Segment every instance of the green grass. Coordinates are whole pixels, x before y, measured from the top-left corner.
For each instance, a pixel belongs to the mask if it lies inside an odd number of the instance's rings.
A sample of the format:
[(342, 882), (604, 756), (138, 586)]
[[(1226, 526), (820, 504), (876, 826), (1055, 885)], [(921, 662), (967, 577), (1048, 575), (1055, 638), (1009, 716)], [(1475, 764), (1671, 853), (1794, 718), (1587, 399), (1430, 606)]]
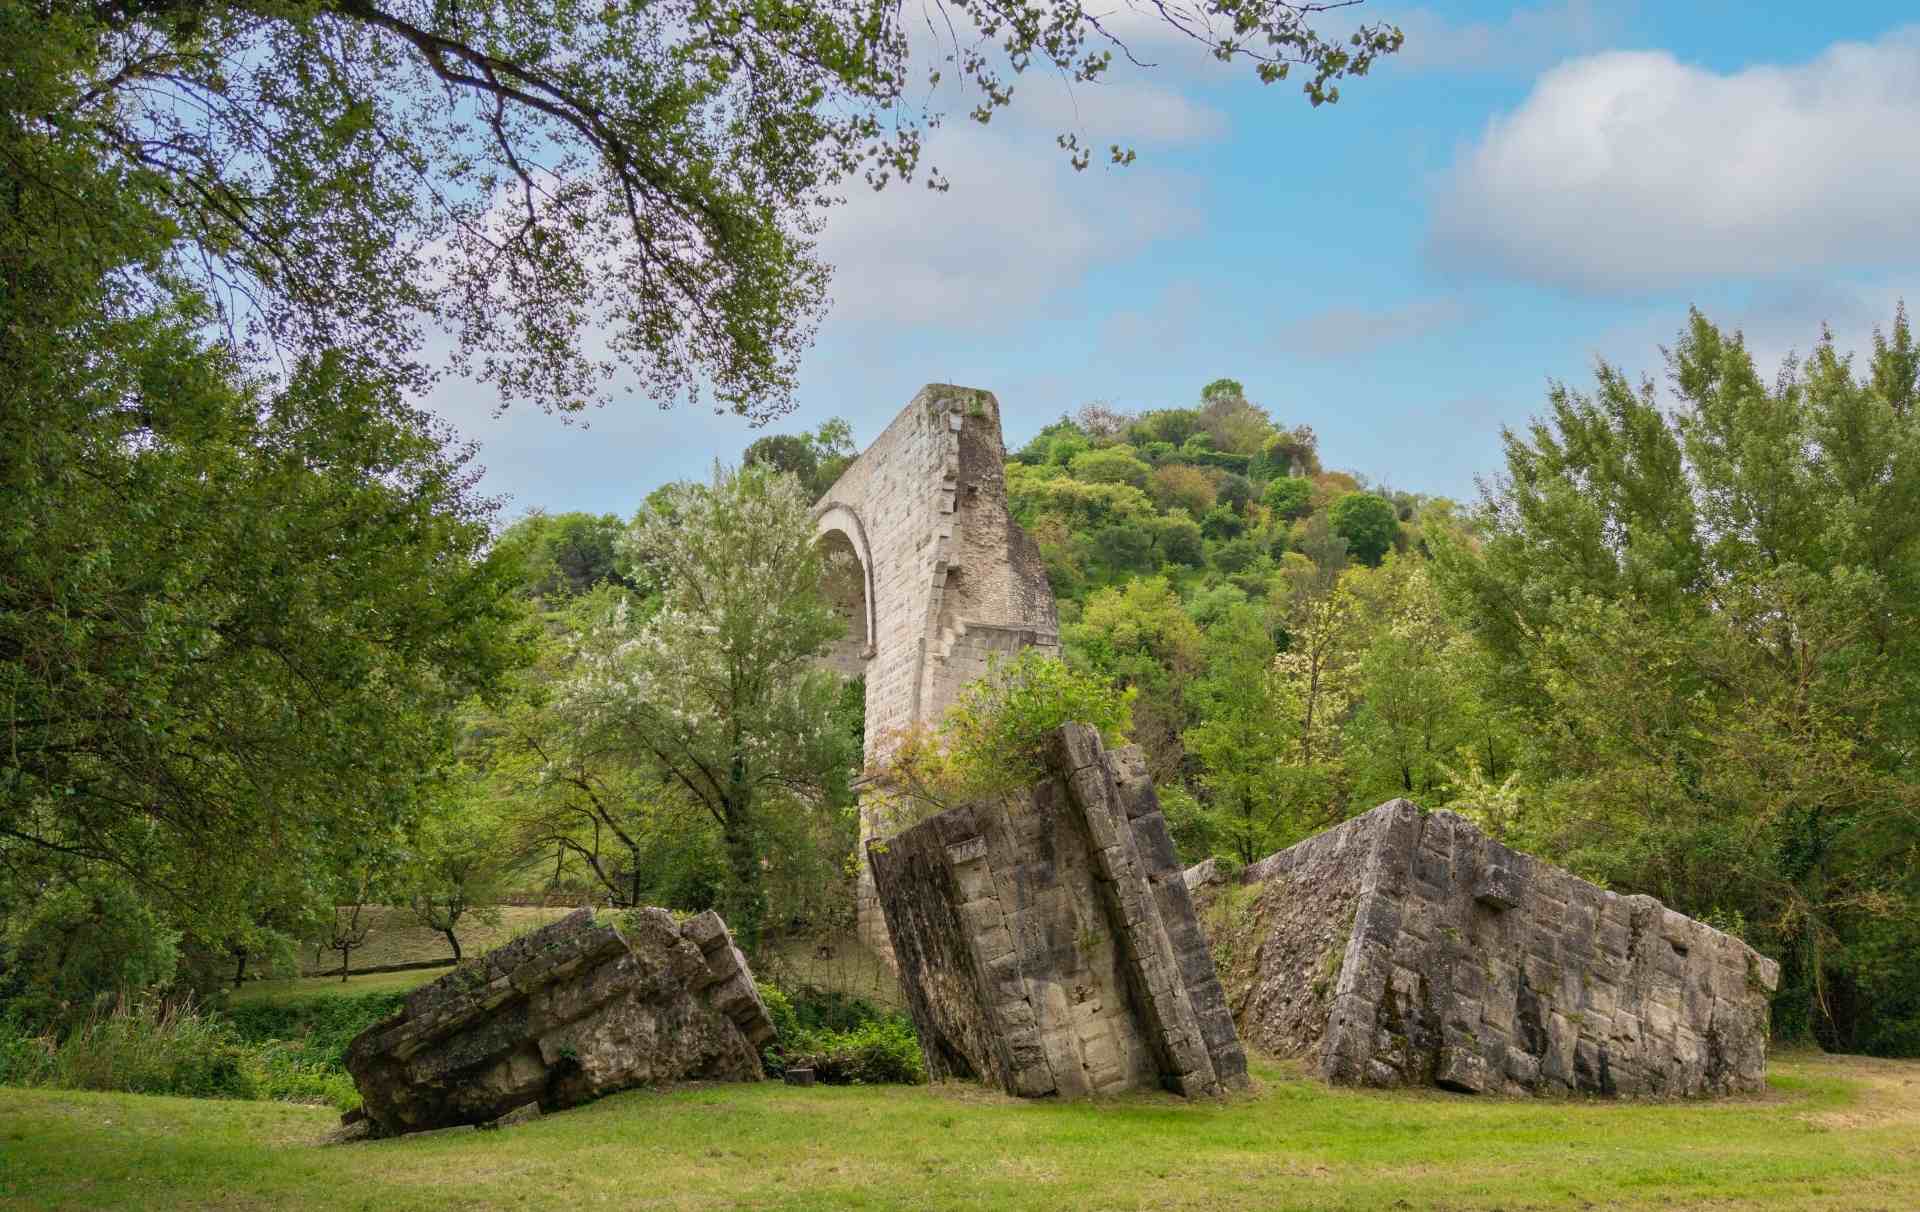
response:
[(404, 992), (448, 974), (449, 968), (438, 968), (351, 976), (344, 982), (337, 976), (248, 982), (239, 989), (229, 991), (229, 999), (237, 1004), (302, 1000), (316, 996), (349, 995), (376, 992)]
[(0, 1089), (0, 1207), (423, 1209), (579, 1207), (1337, 1209), (1904, 1209), (1920, 1207), (1920, 1064), (1799, 1055), (1779, 1058), (1768, 1094), (1718, 1103), (1647, 1105), (1473, 1099), (1465, 1096), (1332, 1090), (1265, 1063), (1254, 1095), (1191, 1105), (1157, 1094), (1096, 1103), (1019, 1103), (964, 1086), (795, 1089), (768, 1083), (631, 1092), (505, 1132), (468, 1131), (332, 1148), (317, 1147), (334, 1118), (323, 1111), (287, 1105)]

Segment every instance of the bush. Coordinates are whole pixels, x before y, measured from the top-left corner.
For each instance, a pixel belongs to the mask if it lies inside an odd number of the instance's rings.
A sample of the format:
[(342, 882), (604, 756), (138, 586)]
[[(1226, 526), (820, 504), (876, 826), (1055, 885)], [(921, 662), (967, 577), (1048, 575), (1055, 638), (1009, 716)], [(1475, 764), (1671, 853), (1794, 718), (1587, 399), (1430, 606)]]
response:
[[(92, 1018), (57, 1046), (52, 1037), (33, 1037), (8, 1024), (0, 1024), (0, 1084), (197, 1097), (280, 1100), (328, 1105), (345, 1112), (361, 1102), (352, 1078), (342, 1069), (340, 1055), (363, 1019), (376, 1022), (385, 1012), (366, 1018), (376, 1000), (390, 1004), (398, 995), (376, 994), (355, 998), (311, 998), (292, 1006), (242, 1006), (255, 1031), (270, 1025), (297, 1038), (250, 1040), (232, 1021), (177, 1003), (150, 1002)], [(328, 1001), (360, 1004), (329, 1011), (317, 1004)]]
[(273, 1001), (244, 1002), (231, 1007), (227, 1014), (239, 1039), (254, 1045), (282, 1043), (293, 1045), (306, 1064), (340, 1069), (347, 1046), (361, 1031), (396, 1012), (404, 1002), (405, 992), (383, 991), (344, 996), (327, 994)]
[(201, 1097), (254, 1098), (257, 1092), (247, 1047), (230, 1025), (184, 1005), (152, 1002), (130, 1007), (123, 1004), (106, 1015), (94, 1017), (64, 1041), (53, 1056), (50, 1071), (43, 1075), (43, 1084), (73, 1089)]
[(130, 887), (111, 879), (90, 879), (61, 887), (36, 899), (28, 910), (10, 919), (0, 940), (0, 969), (7, 977), (8, 1014), (16, 1021), (35, 1029), (52, 1028), (62, 1034), (93, 1016), (98, 1006), (111, 1004), (125, 990), (141, 991), (171, 979), (177, 968), (179, 938)]
[(1313, 484), (1307, 478), (1292, 476), (1279, 476), (1269, 482), (1263, 495), (1263, 501), (1277, 517), (1287, 521), (1298, 520), (1312, 511)]
[(920, 1084), (926, 1081), (923, 1057), (913, 1026), (904, 1015), (884, 1011), (865, 1000), (840, 993), (811, 989), (796, 989), (791, 995), (762, 983), (758, 988), (776, 1028), (776, 1040), (763, 1051), (763, 1061), (769, 1073), (778, 1076), (790, 1068), (812, 1068), (819, 1083), (841, 1085), (874, 1084)]
[(362, 1101), (351, 1075), (336, 1065), (308, 1054), (301, 1042), (276, 1040), (255, 1046), (252, 1050), (252, 1065), (257, 1098), (327, 1105), (344, 1112), (359, 1106)]
[(903, 1016), (894, 1015), (845, 1032), (816, 1032), (803, 1037), (798, 1050), (787, 1053), (786, 1066), (813, 1068), (817, 1082), (831, 1085), (924, 1084), (927, 1079), (921, 1047), (909, 1021)]
[(1398, 512), (1390, 502), (1373, 493), (1355, 492), (1342, 497), (1330, 509), (1330, 519), (1334, 530), (1346, 540), (1348, 550), (1356, 559), (1369, 566), (1377, 566), (1392, 547), (1399, 532)]
[(1068, 466), (1071, 474), (1075, 479), (1096, 483), (1125, 483), (1141, 489), (1147, 488), (1151, 467), (1137, 457), (1131, 448), (1118, 446), (1083, 451), (1073, 456)]
[(52, 1070), (55, 1048), (51, 1038), (32, 1036), (4, 1020), (0, 1020), (0, 1085), (28, 1086), (45, 1084)]

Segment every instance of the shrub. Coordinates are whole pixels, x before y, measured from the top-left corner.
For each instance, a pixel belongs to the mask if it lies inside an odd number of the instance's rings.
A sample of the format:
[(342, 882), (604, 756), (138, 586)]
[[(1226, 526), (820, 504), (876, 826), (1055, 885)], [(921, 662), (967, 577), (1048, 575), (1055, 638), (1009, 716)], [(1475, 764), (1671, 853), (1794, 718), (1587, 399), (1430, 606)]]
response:
[(1290, 521), (1304, 517), (1312, 508), (1313, 484), (1307, 478), (1294, 476), (1279, 476), (1269, 482), (1263, 495), (1263, 500), (1276, 517)]
[(1070, 473), (1075, 479), (1095, 483), (1125, 483), (1145, 490), (1152, 469), (1137, 457), (1131, 447), (1118, 446), (1084, 451), (1073, 456), (1069, 464)]
[(1204, 541), (1200, 526), (1182, 512), (1156, 520), (1151, 529), (1154, 542), (1164, 562), (1192, 567), (1197, 567), (1204, 563)]
[(348, 1045), (360, 1032), (399, 1010), (407, 994), (396, 990), (343, 996), (326, 994), (275, 1001), (248, 1002), (235, 1005), (227, 1014), (239, 1039), (258, 1046), (282, 1041), (293, 1046), (304, 1063), (339, 1070)]
[(253, 1046), (251, 1060), (257, 1098), (327, 1105), (343, 1112), (360, 1106), (360, 1097), (352, 1077), (337, 1065), (308, 1054), (302, 1042), (276, 1040)]
[(1370, 566), (1377, 566), (1392, 547), (1399, 530), (1398, 512), (1390, 502), (1373, 493), (1355, 492), (1342, 497), (1334, 503), (1329, 514), (1334, 531), (1346, 539), (1348, 551), (1357, 559)]
[(100, 1003), (111, 1004), (123, 990), (142, 990), (171, 979), (177, 968), (179, 933), (167, 927), (141, 898), (119, 881), (98, 878), (64, 885), (34, 901), (31, 908), (12, 919), (0, 939), (0, 969), (5, 969), (11, 994), (7, 1011), (17, 1021), (31, 1028), (54, 1028), (62, 1033), (91, 1017)]
[(911, 1023), (903, 1014), (885, 1011), (866, 1000), (839, 992), (803, 987), (786, 992), (765, 983), (757, 986), (776, 1028), (776, 1040), (763, 1051), (763, 1062), (770, 1074), (778, 1076), (790, 1068), (812, 1068), (818, 1081), (825, 1084), (918, 1084), (926, 1081), (923, 1056)]
[(94, 1017), (59, 1045), (44, 1083), (74, 1089), (202, 1097), (255, 1098), (257, 1091), (246, 1046), (229, 1024), (184, 1005), (152, 1001), (130, 1007), (123, 1003), (107, 1014)]
[(833, 1085), (922, 1084), (927, 1080), (921, 1047), (909, 1021), (904, 1016), (894, 1015), (845, 1032), (815, 1032), (802, 1037), (798, 1051), (788, 1052), (786, 1066), (813, 1068), (817, 1082)]
[(55, 1048), (52, 1038), (30, 1035), (4, 1020), (0, 1020), (0, 1085), (14, 1085), (27, 1086), (44, 1084), (52, 1070)]

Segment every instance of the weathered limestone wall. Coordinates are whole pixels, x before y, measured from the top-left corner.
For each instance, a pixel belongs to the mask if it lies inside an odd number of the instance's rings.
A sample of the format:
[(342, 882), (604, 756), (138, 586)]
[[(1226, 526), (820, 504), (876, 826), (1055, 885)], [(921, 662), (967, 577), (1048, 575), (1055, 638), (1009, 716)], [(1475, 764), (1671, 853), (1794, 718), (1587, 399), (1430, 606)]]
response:
[(1185, 1094), (1212, 1093), (1245, 1080), (1246, 1062), (1140, 751), (1135, 746), (1106, 753), (1094, 729), (1070, 723), (1054, 734), (1053, 777), (1023, 793), (947, 811), (868, 848), (908, 1002), (932, 1076), (987, 1080), (1018, 1096), (1075, 1096), (1162, 1085)]
[(1651, 896), (1620, 896), (1493, 841), (1462, 816), (1395, 800), (1245, 869), (1241, 883), (1260, 886), (1249, 931), (1260, 942), (1248, 970), (1232, 975), (1239, 1029), (1253, 1045), (1278, 1053), (1311, 1056), (1329, 1081), (1380, 1086), (1433, 1085), (1474, 1092), (1552, 1092), (1634, 1096), (1704, 1096), (1756, 1089), (1764, 1082), (1769, 995), (1777, 984), (1778, 966), (1729, 935), (1667, 909)]
[(591, 910), (581, 909), (411, 993), (399, 1013), (367, 1029), (350, 1044), (346, 1060), (376, 1134), (387, 1135), (493, 1121), (530, 1103), (550, 1112), (634, 1085), (691, 1079), (758, 1080), (763, 1076), (757, 1049), (773, 1038), (774, 1029), (743, 958), (719, 917), (710, 911), (678, 925), (664, 909), (645, 909), (626, 916), (623, 929), (596, 924)]
[[(835, 652), (832, 664), (843, 673), (866, 675), (866, 744), (869, 763), (883, 758), (893, 737), (914, 724), (938, 722), (963, 685), (986, 674), (990, 658), (1031, 646), (1058, 649), (1056, 605), (1036, 545), (1009, 515), (1004, 473), (1005, 455), (998, 402), (990, 392), (938, 384), (925, 386), (816, 505), (817, 528), (829, 550), (852, 554), (861, 572), (854, 585), (835, 595), (848, 617), (861, 622), (854, 640)], [(885, 936), (869, 873), (862, 873), (859, 908), (862, 934), (884, 950)]]

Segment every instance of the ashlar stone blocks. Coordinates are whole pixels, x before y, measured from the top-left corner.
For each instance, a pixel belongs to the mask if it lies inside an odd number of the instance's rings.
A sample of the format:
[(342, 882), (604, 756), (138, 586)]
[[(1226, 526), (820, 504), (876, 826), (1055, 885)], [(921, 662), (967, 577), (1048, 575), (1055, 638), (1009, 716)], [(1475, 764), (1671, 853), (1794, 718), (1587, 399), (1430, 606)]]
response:
[(1618, 895), (1492, 840), (1460, 815), (1395, 800), (1244, 869), (1241, 883), (1258, 887), (1251, 932), (1260, 941), (1250, 972), (1232, 977), (1239, 1031), (1256, 1048), (1313, 1058), (1322, 1076), (1335, 1082), (1376, 1086), (1433, 1085), (1462, 1091), (1689, 1097), (1758, 1089), (1764, 1081), (1770, 994), (1778, 983), (1778, 965), (1734, 938), (1641, 895)]
[(345, 1058), (376, 1136), (492, 1122), (529, 1105), (552, 1112), (630, 1086), (694, 1079), (759, 1080), (763, 1075), (758, 1051), (775, 1033), (745, 962), (720, 918), (710, 911), (678, 923), (663, 909), (642, 909), (624, 915), (620, 926), (597, 923), (591, 910), (583, 909), (493, 951), (408, 995), (401, 1011), (356, 1036)]
[[(924, 387), (815, 505), (816, 527), (824, 550), (842, 559), (832, 595), (850, 624), (848, 638), (829, 656), (829, 664), (843, 674), (866, 678), (866, 756), (870, 765), (880, 762), (904, 729), (938, 722), (964, 685), (987, 674), (993, 660), (1032, 646), (1056, 650), (1059, 630), (1055, 602), (1037, 546), (1009, 515), (999, 403), (989, 391), (932, 383)], [(862, 934), (884, 952), (885, 937), (869, 874), (862, 873), (859, 910)]]
[(867, 848), (908, 1003), (933, 1078), (981, 1079), (1019, 1096), (1084, 1096), (1159, 1085), (1191, 1096), (1245, 1083), (1246, 1061), (1141, 754), (1135, 746), (1106, 752), (1095, 729), (1069, 723), (1052, 736), (1052, 777), (1023, 792), (946, 811)]

